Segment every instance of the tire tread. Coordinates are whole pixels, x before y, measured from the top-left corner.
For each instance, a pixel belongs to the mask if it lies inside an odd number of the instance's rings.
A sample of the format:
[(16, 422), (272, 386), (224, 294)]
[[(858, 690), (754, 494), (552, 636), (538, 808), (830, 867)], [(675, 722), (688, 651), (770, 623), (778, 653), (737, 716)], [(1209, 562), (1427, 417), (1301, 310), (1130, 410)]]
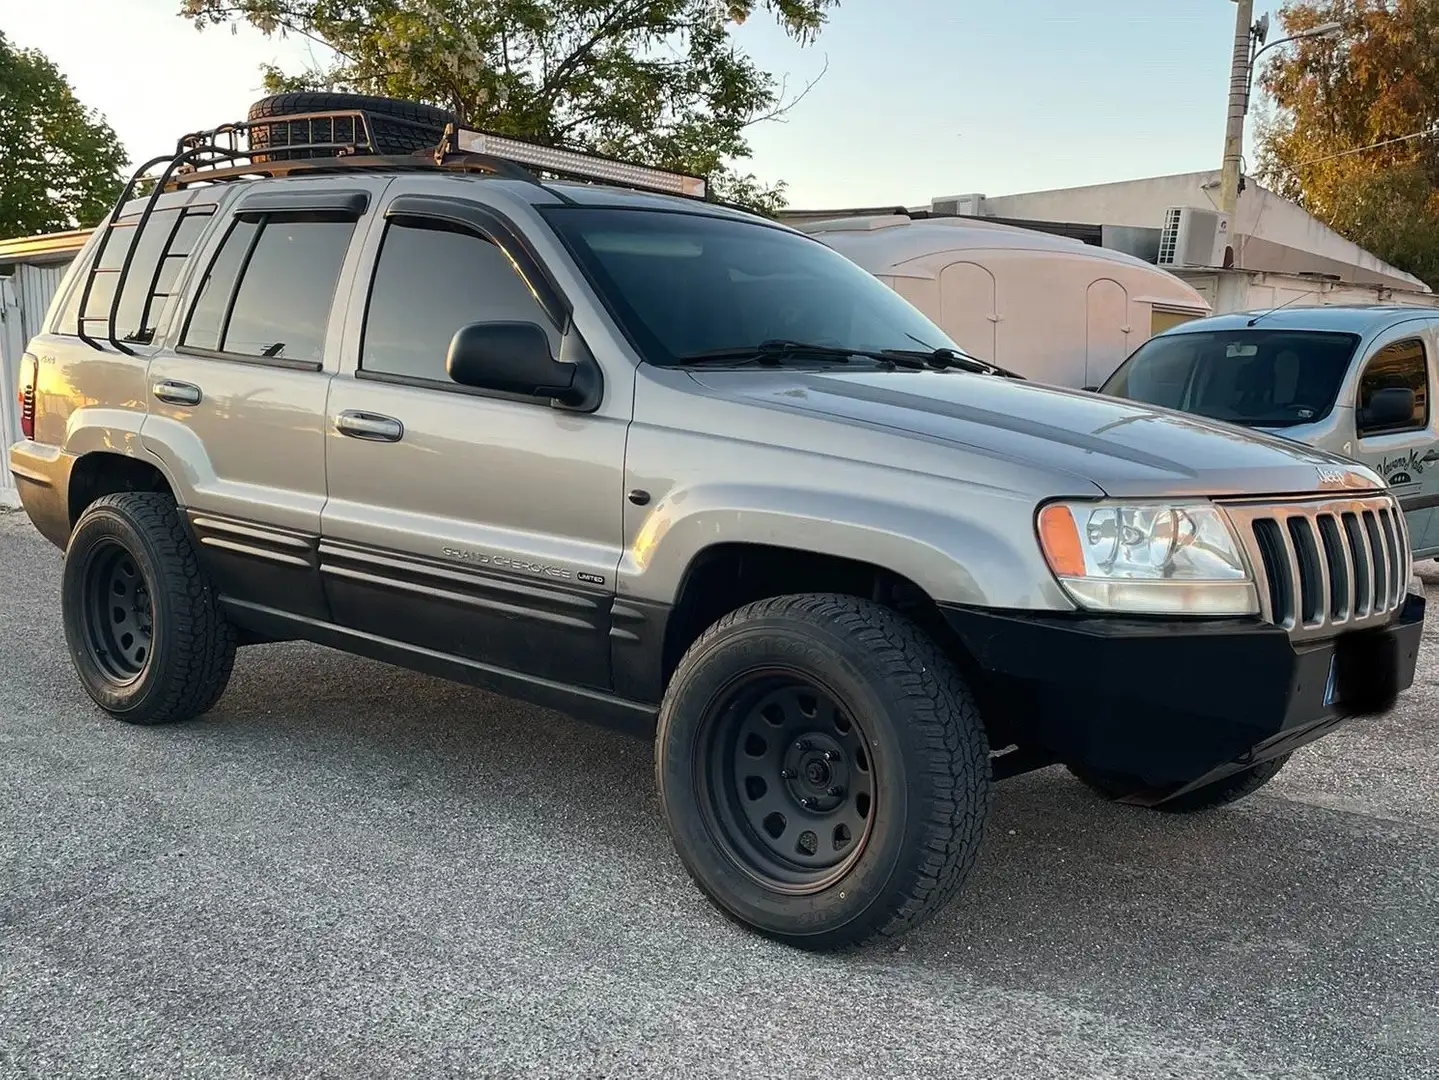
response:
[(989, 801), (990, 773), (988, 741), (974, 700), (957, 669), (932, 639), (912, 620), (878, 604), (845, 594), (791, 594), (757, 601), (727, 614), (702, 633), (686, 653), (675, 673), (677, 679), (726, 633), (743, 623), (764, 619), (794, 619), (840, 636), (878, 662), (884, 681), (909, 702), (916, 718), (908, 730), (931, 794), (928, 817), (922, 823), (923, 840), (908, 862), (903, 861), (895, 873), (909, 876), (877, 918), (866, 919), (868, 930), (845, 944), (858, 945), (905, 933), (953, 899), (978, 858)]
[(222, 696), (232, 672), (236, 646), (235, 630), (221, 611), (213, 585), (195, 553), (171, 495), (151, 492), (123, 492), (104, 496), (92, 503), (85, 513), (108, 509), (127, 519), (152, 547), (160, 579), (154, 587), (169, 596), (173, 621), (165, 645), (171, 658), (164, 693), (141, 714), (120, 717), (129, 723), (155, 725), (187, 720), (209, 711)]

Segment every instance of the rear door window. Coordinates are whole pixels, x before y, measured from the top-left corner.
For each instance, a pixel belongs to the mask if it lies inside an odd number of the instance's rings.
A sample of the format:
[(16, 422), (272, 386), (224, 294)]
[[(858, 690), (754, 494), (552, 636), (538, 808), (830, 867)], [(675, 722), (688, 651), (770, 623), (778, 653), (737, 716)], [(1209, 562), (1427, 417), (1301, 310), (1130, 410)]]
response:
[(343, 262), (354, 233), (355, 220), (330, 214), (309, 214), (236, 219), (210, 267), (187, 324), (181, 344), (191, 349), (234, 356), (317, 363), (322, 362), (327, 325)]

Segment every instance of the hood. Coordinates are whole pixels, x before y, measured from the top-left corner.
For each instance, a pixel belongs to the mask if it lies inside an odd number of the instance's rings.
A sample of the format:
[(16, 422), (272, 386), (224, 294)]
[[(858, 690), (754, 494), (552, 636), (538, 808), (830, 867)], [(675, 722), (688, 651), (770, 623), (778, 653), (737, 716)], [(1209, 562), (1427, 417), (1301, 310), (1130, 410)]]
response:
[(722, 397), (772, 409), (829, 417), (841, 423), (889, 431), (1063, 473), (1091, 482), (1112, 497), (1276, 495), (1384, 487), (1379, 477), (1363, 465), (1330, 452), (1275, 436), (1118, 398), (1002, 378), (957, 372), (765, 370), (742, 369), (692, 372), (692, 378)]

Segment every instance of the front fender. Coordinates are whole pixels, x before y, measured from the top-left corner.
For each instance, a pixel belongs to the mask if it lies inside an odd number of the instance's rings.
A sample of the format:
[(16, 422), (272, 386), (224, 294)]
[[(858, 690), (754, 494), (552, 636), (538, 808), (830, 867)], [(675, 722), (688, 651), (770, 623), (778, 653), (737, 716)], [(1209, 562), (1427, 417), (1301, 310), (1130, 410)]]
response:
[[(953, 484), (908, 477), (903, 500), (777, 484), (717, 483), (676, 490), (657, 502), (636, 531), (620, 562), (617, 583), (620, 594), (659, 604), (673, 603), (690, 564), (704, 550), (719, 544), (751, 543), (840, 557), (881, 567), (911, 580), (937, 602), (1014, 609), (1069, 610), (1073, 608), (1044, 563), (1034, 536), (1032, 499), (986, 491), (967, 506), (962, 503), (964, 491)], [(915, 490), (932, 485), (933, 493)]]

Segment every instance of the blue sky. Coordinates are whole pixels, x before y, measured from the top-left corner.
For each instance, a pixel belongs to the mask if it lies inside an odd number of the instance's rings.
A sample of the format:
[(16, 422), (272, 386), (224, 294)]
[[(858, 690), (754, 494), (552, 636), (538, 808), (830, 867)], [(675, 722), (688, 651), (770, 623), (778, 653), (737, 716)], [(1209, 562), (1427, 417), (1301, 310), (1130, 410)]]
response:
[[(826, 66), (828, 72), (784, 121), (754, 128), (752, 169), (765, 180), (788, 180), (791, 205), (804, 207), (925, 202), (933, 196), (978, 192), (993, 195), (1219, 167), (1235, 5), (1225, 0), (846, 0), (816, 44), (802, 49), (759, 16), (737, 33), (744, 48), (797, 92)], [(220, 28), (199, 33), (175, 15), (179, 0), (0, 0), (0, 28), (18, 45), (41, 48), (65, 71), (85, 102), (103, 111), (135, 158), (161, 152), (182, 132), (241, 117), (258, 92), (262, 61), (299, 69), (312, 54), (309, 45)], [(1258, 2), (1255, 16), (1279, 5)]]

